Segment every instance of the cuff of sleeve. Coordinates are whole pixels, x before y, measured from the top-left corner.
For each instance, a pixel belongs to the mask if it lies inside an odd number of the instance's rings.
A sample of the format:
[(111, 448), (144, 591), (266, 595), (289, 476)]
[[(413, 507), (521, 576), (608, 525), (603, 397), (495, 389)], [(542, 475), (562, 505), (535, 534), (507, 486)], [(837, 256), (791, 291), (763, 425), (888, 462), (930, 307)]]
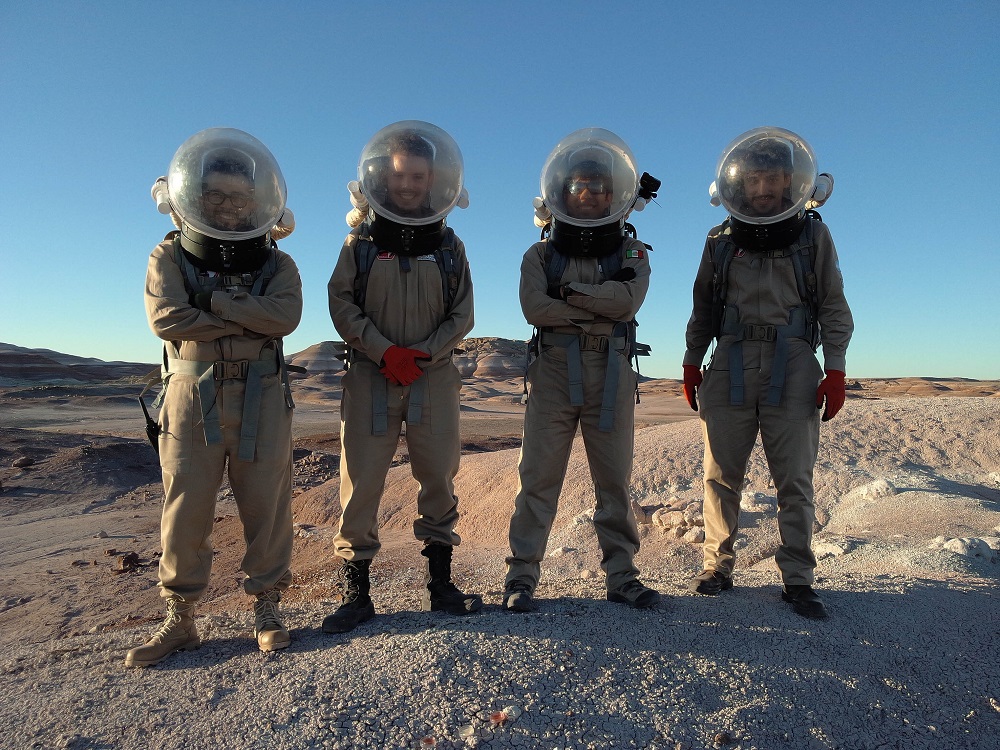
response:
[(393, 344), (389, 341), (385, 341), (384, 344), (381, 344), (367, 351), (366, 353), (371, 360), (377, 364), (381, 363), (385, 353)]
[(682, 364), (685, 366), (694, 366), (700, 368), (704, 357), (704, 351), (700, 352), (692, 350), (686, 350)]
[(219, 292), (213, 292), (211, 298), (210, 311), (215, 315), (225, 320), (230, 320), (232, 303), (231, 297)]
[(824, 370), (835, 370), (846, 373), (846, 356), (842, 355), (832, 356), (824, 355)]

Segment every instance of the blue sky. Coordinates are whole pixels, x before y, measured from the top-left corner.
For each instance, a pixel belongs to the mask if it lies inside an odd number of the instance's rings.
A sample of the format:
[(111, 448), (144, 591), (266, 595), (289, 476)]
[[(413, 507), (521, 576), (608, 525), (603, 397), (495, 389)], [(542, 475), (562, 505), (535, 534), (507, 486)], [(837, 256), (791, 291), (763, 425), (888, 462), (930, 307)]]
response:
[(149, 187), (187, 136), (210, 126), (245, 129), (266, 143), (281, 164), (298, 228), (281, 246), (295, 257), (304, 280), (305, 310), (300, 328), (286, 340), (286, 353), (337, 337), (327, 313), (326, 284), (347, 230), (348, 192), (362, 147), (376, 130), (399, 119), (425, 119), (449, 131), (463, 150), (471, 206), (448, 217), (469, 250), (476, 292), (476, 336), (529, 337), (517, 300), (519, 258), (536, 237), (531, 205), (546, 155), (563, 136), (583, 126), (607, 127), (629, 143), (642, 169), (664, 181), (657, 204), (632, 217), (642, 239), (653, 246), (651, 291), (639, 316), (639, 338), (654, 347), (643, 374), (679, 378), (693, 280), (707, 230), (725, 217), (707, 198), (718, 156), (732, 138), (756, 126), (777, 125), (797, 132), (811, 142), (821, 170), (835, 174), (836, 192), (822, 211), (837, 244), (857, 328), (848, 356), (849, 377), (920, 376), (1000, 379), (1000, 328), (996, 313), (1000, 281), (995, 184), (1000, 168), (1000, 5), (995, 2), (774, 3), (606, 2), (248, 2), (5, 3), (1, 13), (0, 77), (5, 107), (0, 133), (6, 171), (0, 187), (5, 291), (0, 297), (0, 341), (110, 360), (159, 361), (159, 345), (146, 324), (141, 293), (148, 253), (172, 226), (149, 198)]

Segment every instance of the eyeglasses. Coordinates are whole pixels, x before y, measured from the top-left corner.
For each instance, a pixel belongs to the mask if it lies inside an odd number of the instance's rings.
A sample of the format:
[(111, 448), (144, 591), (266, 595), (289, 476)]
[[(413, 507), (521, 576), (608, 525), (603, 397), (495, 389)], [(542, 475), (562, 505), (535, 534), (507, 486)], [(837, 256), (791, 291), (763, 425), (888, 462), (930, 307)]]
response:
[(220, 206), (228, 199), (235, 208), (242, 208), (246, 206), (252, 198), (251, 194), (241, 192), (227, 193), (217, 190), (210, 190), (203, 193), (203, 197), (209, 205)]
[(603, 194), (611, 191), (602, 180), (592, 180), (586, 181), (578, 180), (574, 180), (567, 185), (566, 190), (572, 195), (578, 195), (586, 190), (593, 194)]

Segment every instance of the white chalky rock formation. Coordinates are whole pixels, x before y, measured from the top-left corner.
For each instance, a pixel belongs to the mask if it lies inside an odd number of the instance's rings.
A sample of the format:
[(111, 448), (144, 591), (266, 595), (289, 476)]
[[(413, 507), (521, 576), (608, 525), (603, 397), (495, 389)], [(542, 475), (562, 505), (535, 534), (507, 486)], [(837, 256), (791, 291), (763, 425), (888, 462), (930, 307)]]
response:
[(996, 547), (992, 546), (987, 539), (974, 537), (950, 538), (938, 536), (929, 544), (930, 548), (947, 551), (967, 557), (988, 560), (994, 560), (996, 556)]
[(741, 498), (740, 506), (742, 510), (754, 513), (772, 514), (776, 512), (777, 502), (776, 498), (759, 492), (744, 491)]
[(861, 499), (865, 500), (876, 499), (891, 496), (897, 493), (896, 487), (886, 479), (882, 478), (862, 486), (855, 489), (849, 494), (854, 499)]

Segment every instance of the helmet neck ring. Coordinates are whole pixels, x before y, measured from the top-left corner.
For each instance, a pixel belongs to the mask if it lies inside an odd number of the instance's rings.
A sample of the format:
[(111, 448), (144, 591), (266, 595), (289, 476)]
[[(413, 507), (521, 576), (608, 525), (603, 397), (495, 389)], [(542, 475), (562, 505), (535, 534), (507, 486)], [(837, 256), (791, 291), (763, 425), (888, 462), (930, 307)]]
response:
[(778, 250), (792, 245), (800, 236), (806, 217), (805, 211), (800, 211), (795, 215), (773, 224), (751, 224), (730, 216), (731, 237), (737, 246), (751, 252), (764, 252)]
[(441, 247), (445, 226), (445, 218), (427, 224), (412, 226), (399, 223), (376, 214), (369, 227), (370, 236), (379, 249), (404, 256), (412, 257), (432, 253)]
[(558, 253), (572, 257), (589, 257), (598, 258), (606, 256), (618, 250), (624, 236), (624, 229), (622, 220), (594, 227), (579, 227), (553, 218), (551, 227), (550, 240)]
[(266, 261), (272, 245), (269, 231), (258, 237), (240, 240), (223, 240), (211, 237), (195, 230), (186, 224), (182, 224), (180, 242), (182, 249), (190, 256), (193, 263), (202, 270), (221, 272), (248, 272), (258, 270)]

